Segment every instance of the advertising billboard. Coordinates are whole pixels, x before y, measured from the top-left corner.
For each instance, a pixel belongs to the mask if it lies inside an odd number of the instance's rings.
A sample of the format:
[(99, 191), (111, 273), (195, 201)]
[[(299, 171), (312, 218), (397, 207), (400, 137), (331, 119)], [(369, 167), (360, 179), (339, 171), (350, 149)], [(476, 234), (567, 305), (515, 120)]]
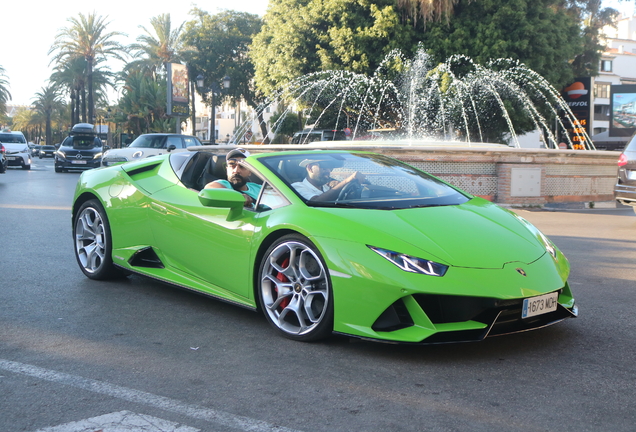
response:
[(611, 137), (630, 136), (636, 131), (636, 85), (612, 85), (610, 95), (611, 99), (610, 120), (610, 125), (609, 134)]
[(585, 149), (587, 139), (590, 135), (591, 103), (591, 77), (579, 77), (572, 83), (564, 88), (562, 92), (562, 97), (569, 107), (575, 119), (573, 122), (565, 116), (561, 119), (567, 130), (566, 132), (573, 149)]
[(188, 78), (187, 67), (184, 65), (176, 63), (169, 63), (167, 66), (167, 115), (178, 117), (187, 117), (189, 114), (189, 82)]

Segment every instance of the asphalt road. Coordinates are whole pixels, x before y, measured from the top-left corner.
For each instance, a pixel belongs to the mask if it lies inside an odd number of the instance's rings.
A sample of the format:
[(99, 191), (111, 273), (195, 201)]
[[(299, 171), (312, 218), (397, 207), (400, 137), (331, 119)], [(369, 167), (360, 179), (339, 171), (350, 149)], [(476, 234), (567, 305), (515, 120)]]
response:
[(518, 211), (552, 238), (572, 262), (571, 282), (581, 316), (542, 330), (490, 339), (480, 343), (437, 346), (395, 346), (336, 337), (320, 343), (297, 343), (278, 337), (259, 314), (136, 276), (117, 282), (95, 282), (84, 277), (75, 262), (71, 237), (70, 204), (79, 173), (54, 173), (51, 160), (34, 160), (32, 171), (13, 169), (0, 177), (0, 431), (224, 431), (611, 431), (636, 431), (636, 214), (630, 209), (559, 211)]

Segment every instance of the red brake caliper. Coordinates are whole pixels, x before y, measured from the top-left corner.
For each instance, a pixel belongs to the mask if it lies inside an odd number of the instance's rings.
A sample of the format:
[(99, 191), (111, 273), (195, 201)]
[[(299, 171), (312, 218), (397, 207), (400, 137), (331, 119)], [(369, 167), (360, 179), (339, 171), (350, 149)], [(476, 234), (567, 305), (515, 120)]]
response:
[[(290, 302), (290, 298), (286, 296), (281, 302), (279, 306), (281, 311), (286, 307), (287, 307)], [(279, 272), (276, 277), (278, 280), (284, 283), (289, 281), (289, 280), (283, 273)], [(285, 258), (285, 259), (281, 265), (281, 267), (286, 268), (289, 264), (289, 258)], [(278, 292), (276, 288), (277, 294)]]

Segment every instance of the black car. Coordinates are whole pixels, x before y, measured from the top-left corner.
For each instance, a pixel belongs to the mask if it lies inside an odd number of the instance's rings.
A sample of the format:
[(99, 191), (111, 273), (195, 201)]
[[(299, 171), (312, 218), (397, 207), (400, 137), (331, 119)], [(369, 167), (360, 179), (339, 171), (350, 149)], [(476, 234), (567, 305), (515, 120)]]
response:
[(8, 162), (5, 155), (5, 150), (4, 146), (0, 143), (0, 174), (1, 174), (5, 173), (7, 168)]
[(40, 148), (38, 156), (41, 160), (44, 157), (54, 157), (54, 153), (56, 152), (56, 147), (52, 145), (44, 145), (40, 147)]
[(84, 123), (80, 123), (73, 126), (69, 135), (61, 144), (54, 156), (55, 162), (55, 172), (63, 172), (69, 170), (86, 170), (100, 167), (104, 147), (101, 140), (97, 135), (92, 124)]
[(627, 144), (620, 156), (618, 162), (618, 169), (617, 182), (614, 189), (616, 200), (620, 203), (631, 206), (636, 213), (636, 132)]
[(41, 147), (43, 147), (40, 145), (35, 145), (31, 146), (31, 155), (34, 156), (39, 156)]

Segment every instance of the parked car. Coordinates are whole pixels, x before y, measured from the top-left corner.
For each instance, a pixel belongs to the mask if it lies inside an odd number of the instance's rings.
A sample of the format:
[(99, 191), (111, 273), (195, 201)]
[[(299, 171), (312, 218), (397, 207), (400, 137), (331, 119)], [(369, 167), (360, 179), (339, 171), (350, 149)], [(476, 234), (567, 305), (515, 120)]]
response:
[(3, 146), (0, 142), (0, 174), (4, 174), (6, 172), (7, 166), (7, 160), (5, 154), (5, 150), (4, 145)]
[(44, 145), (40, 147), (39, 156), (40, 160), (44, 157), (49, 157), (53, 158), (56, 151), (56, 147), (52, 145)]
[(291, 143), (294, 144), (306, 144), (317, 141), (343, 141), (347, 139), (345, 132), (342, 130), (314, 129), (305, 129), (305, 130), (297, 132), (293, 135)]
[(164, 133), (154, 133), (150, 134), (143, 134), (136, 138), (128, 147), (119, 149), (111, 149), (104, 153), (102, 160), (102, 166), (110, 166), (119, 164), (134, 160), (160, 155), (165, 153), (186, 151), (188, 147), (201, 146), (202, 144), (195, 136)]
[(625, 147), (618, 160), (618, 168), (617, 181), (614, 190), (616, 201), (623, 204), (631, 206), (636, 214), (636, 132)]
[(31, 152), (29, 148), (28, 143), (23, 133), (18, 131), (2, 131), (0, 134), (0, 143), (4, 144), (6, 157), (9, 166), (20, 166), (24, 169), (31, 169)]
[[(253, 154), (240, 163), (250, 174), (250, 182), (262, 185), (255, 204), (247, 207), (244, 195), (233, 189), (203, 187), (213, 177), (226, 179), (225, 155), (214, 155), (210, 150), (172, 153), (82, 173), (77, 183), (72, 210), (73, 246), (79, 268), (88, 278), (99, 280), (137, 273), (263, 313), (276, 332), (293, 340), (308, 341), (327, 337), (334, 332), (360, 338), (395, 343), (438, 343), (482, 340), (487, 337), (537, 329), (576, 316), (578, 312), (568, 281), (570, 267), (566, 258), (546, 236), (518, 214), (460, 190), (424, 172), (387, 156), (362, 151), (298, 151)], [(307, 200), (300, 189), (308, 172), (340, 182), (333, 196)], [(365, 181), (351, 180), (364, 172)]]
[(96, 133), (92, 124), (84, 123), (80, 123), (73, 126), (68, 137), (66, 137), (54, 155), (55, 167), (55, 172), (64, 172), (68, 170), (86, 170), (96, 168), (101, 166), (101, 160), (104, 149), (102, 142)]
[(32, 146), (31, 147), (31, 156), (39, 156), (41, 147), (43, 146), (39, 145), (34, 145)]

